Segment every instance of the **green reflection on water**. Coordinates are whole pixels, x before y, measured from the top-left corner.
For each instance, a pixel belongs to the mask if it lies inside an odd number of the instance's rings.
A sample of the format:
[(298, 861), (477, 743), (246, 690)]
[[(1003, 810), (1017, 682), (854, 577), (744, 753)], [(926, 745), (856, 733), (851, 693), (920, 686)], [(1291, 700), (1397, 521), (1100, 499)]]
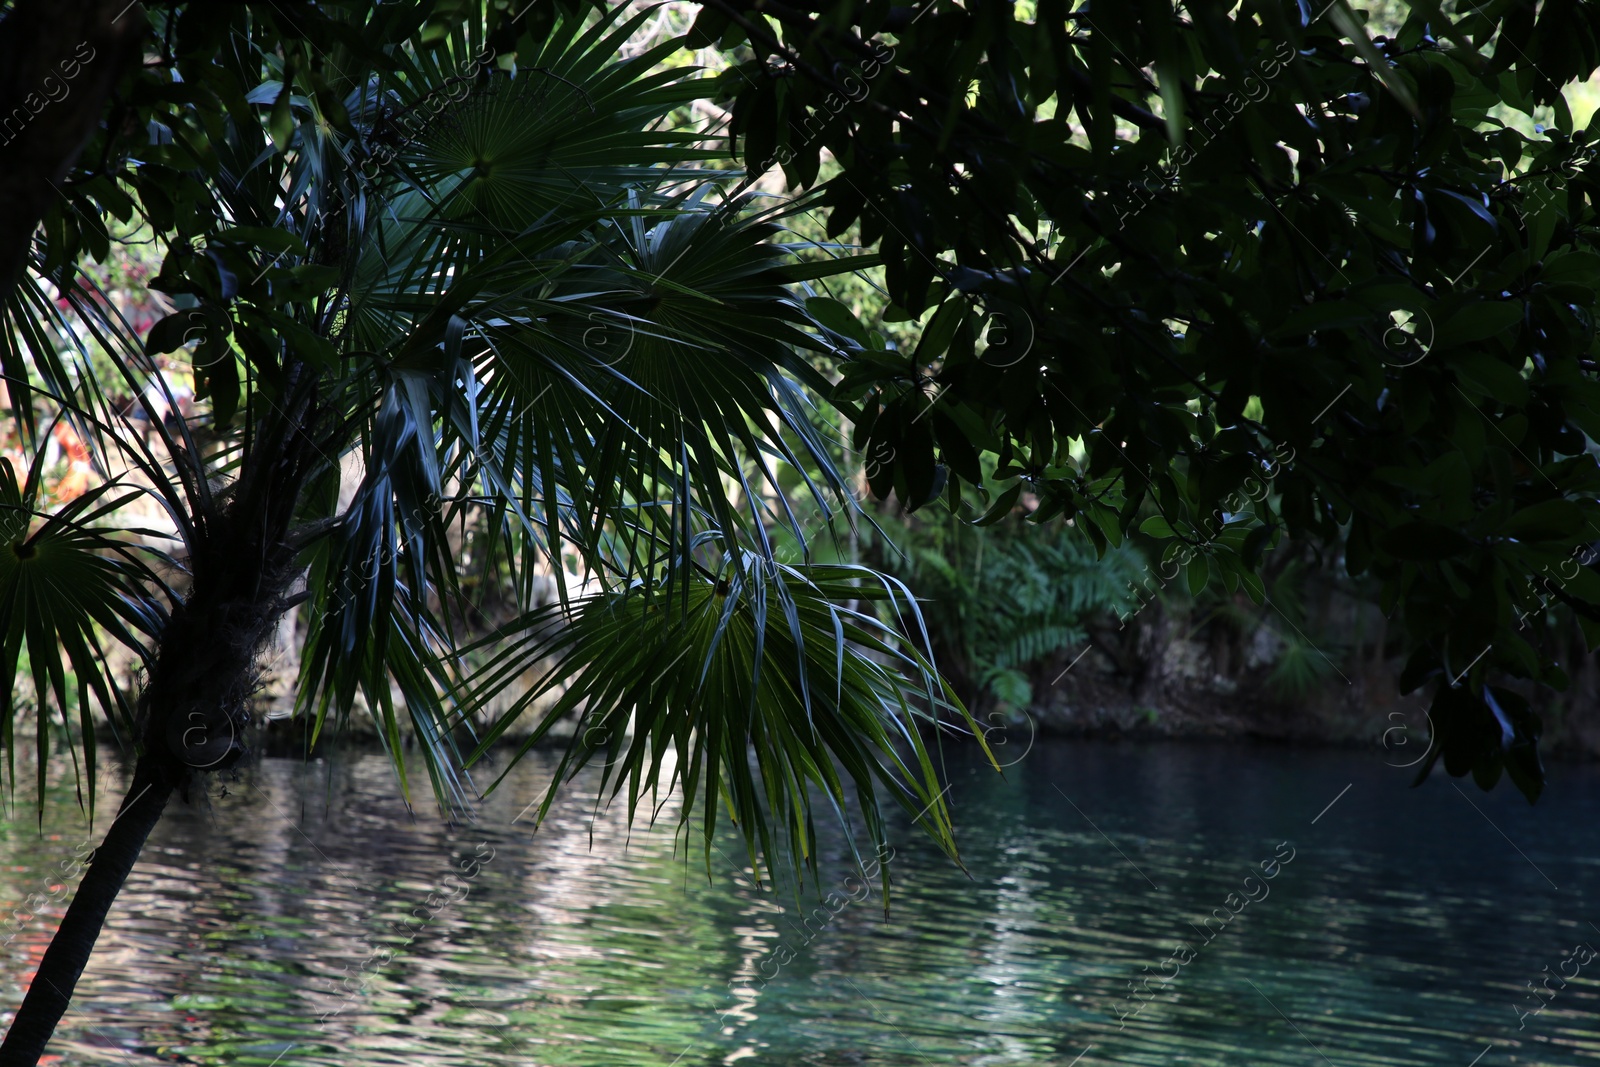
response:
[[(536, 836), (514, 818), (544, 790), (551, 766), (537, 754), (514, 772), (471, 827), (404, 812), (382, 757), (356, 756), (326, 764), (265, 759), (207, 804), (173, 808), (125, 890), (53, 1049), (58, 1064), (406, 1064), (684, 1067), (728, 1063), (829, 1065), (1310, 1064), (1466, 1064), (1487, 1048), (1480, 1065), (1600, 1064), (1594, 978), (1576, 977), (1520, 1032), (1514, 1010), (1527, 982), (1585, 936), (1596, 869), (1585, 834), (1600, 809), (1600, 784), (1591, 770), (1564, 769), (1568, 792), (1532, 813), (1482, 796), (1476, 801), (1528, 855), (1527, 866), (1442, 782), (1416, 792), (1369, 754), (1043, 743), (1004, 779), (961, 763), (952, 768), (969, 877), (900, 828), (893, 860), (894, 907), (886, 919), (876, 893), (851, 900), (842, 842), (829, 838), (821, 894), (756, 889), (727, 841), (708, 872), (674, 840), (670, 804), (653, 830), (601, 812), (580, 784)], [(0, 831), (0, 904), (50, 892), (49, 871), (87, 838), (69, 786), (48, 795), (42, 839), (25, 800)], [(1297, 851), (1259, 900), (1206, 942), (1196, 926), (1289, 838)], [(6, 1003), (15, 1005), (61, 909), (53, 905), (2, 948)], [(1152, 978), (1184, 943), (1195, 953), (1166, 984)], [(1358, 784), (1316, 825), (1309, 820), (1352, 779)], [(120, 792), (108, 779), (100, 825)]]

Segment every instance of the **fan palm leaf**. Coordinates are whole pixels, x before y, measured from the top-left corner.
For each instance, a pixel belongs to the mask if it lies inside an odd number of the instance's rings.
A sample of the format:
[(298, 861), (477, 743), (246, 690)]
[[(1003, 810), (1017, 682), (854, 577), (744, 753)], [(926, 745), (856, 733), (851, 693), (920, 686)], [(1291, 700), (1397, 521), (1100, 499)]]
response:
[(87, 782), (86, 810), (93, 811), (96, 755), (95, 701), (115, 726), (119, 721), (131, 736), (134, 716), (130, 702), (119, 686), (105, 646), (107, 638), (133, 651), (148, 664), (167, 616), (154, 590), (170, 591), (151, 565), (153, 553), (128, 539), (99, 529), (98, 524), (138, 494), (110, 481), (47, 513), (39, 504), (43, 463), (41, 450), (23, 482), (8, 458), (0, 458), (0, 618), (6, 621), (0, 632), (0, 738), (8, 757), (9, 780), (15, 785), (14, 730), (17, 711), (16, 669), (25, 653), (30, 664), (35, 702), (36, 767), (41, 798), (51, 747), (49, 700), (53, 695), (64, 728), (71, 734), (69, 685), (75, 681), (80, 743), (70, 747), (79, 782)]
[(504, 710), (473, 754), (478, 758), (533, 706), (554, 697), (516, 754), (521, 755), (546, 738), (557, 723), (573, 719), (569, 742), (538, 814), (542, 820), (562, 783), (596, 757), (604, 757), (601, 793), (624, 794), (631, 816), (647, 793), (678, 790), (684, 827), (699, 812), (708, 862), (721, 808), (743, 834), (759, 876), (762, 856), (790, 855), (798, 868), (813, 857), (812, 792), (842, 815), (853, 799), (859, 802), (868, 836), (876, 844), (887, 836), (877, 800), (883, 790), (954, 857), (954, 845), (934, 757), (916, 724), (936, 726), (946, 710), (964, 715), (959, 702), (896, 626), (843, 602), (850, 600), (916, 616), (915, 602), (903, 586), (863, 568), (839, 565), (773, 566), (747, 556), (744, 566), (731, 562), (715, 577), (687, 577), (681, 598), (668, 589), (636, 587), (530, 613), (481, 642), (494, 652), (462, 695), (465, 710), (502, 692), (534, 660), (546, 664), (540, 678)]

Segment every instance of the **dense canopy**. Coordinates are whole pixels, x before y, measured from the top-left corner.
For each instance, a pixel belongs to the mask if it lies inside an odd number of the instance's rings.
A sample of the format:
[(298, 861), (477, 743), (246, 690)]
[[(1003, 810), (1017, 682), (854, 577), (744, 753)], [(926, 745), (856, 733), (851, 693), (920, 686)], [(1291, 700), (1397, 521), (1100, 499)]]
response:
[[(855, 222), (884, 260), (889, 297), (906, 316), (932, 312), (915, 352), (876, 352), (845, 324), (836, 340), (851, 358), (836, 396), (853, 410), (875, 491), (919, 503), (939, 495), (993, 518), (1027, 500), (1036, 522), (1067, 520), (1102, 545), (1137, 527), (1169, 542), (1161, 570), (1266, 595), (1254, 575), (1264, 550), (1284, 535), (1312, 542), (1379, 585), (1383, 610), (1403, 626), (1413, 649), (1402, 688), (1430, 687), (1435, 761), (1490, 786), (1504, 769), (1530, 799), (1539, 792), (1538, 725), (1514, 679), (1561, 687), (1566, 677), (1540, 637), (1549, 605), (1569, 606), (1592, 645), (1600, 638), (1600, 579), (1595, 572), (1600, 406), (1593, 314), (1599, 270), (1594, 136), (1575, 126), (1562, 90), (1600, 67), (1600, 6), (1585, 2), (1411, 3), (1390, 37), (1368, 27), (1365, 5), (1276, 2), (742, 4), (711, 0), (695, 26), (699, 40), (747, 44), (751, 57), (723, 77), (752, 171), (776, 161), (795, 185), (811, 184), (831, 156), (840, 173), (822, 185), (831, 233)], [(983, 454), (1000, 464), (986, 484)]]

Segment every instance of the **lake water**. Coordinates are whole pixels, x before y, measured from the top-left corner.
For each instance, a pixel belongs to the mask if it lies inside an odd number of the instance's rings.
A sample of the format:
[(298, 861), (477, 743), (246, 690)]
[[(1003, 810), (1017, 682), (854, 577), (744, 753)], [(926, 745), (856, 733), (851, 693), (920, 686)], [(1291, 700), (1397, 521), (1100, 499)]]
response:
[[(514, 817), (545, 788), (552, 764), (537, 753), (516, 770), (471, 827), (446, 828), (427, 806), (410, 818), (381, 755), (312, 763), (268, 758), (202, 807), (172, 806), (120, 899), (52, 1049), (57, 1064), (600, 1065), (687, 1067), (728, 1063), (818, 1065), (1415, 1065), (1600, 1064), (1600, 962), (1575, 946), (1600, 942), (1600, 770), (1556, 765), (1545, 798), (1531, 808), (1505, 783), (1491, 795), (1440, 773), (1418, 790), (1383, 752), (1057, 741), (1037, 744), (1005, 777), (953, 756), (952, 793), (966, 874), (896, 822), (891, 914), (849, 880), (833, 833), (823, 872), (824, 905), (753, 887), (729, 838), (711, 864), (675, 848), (670, 826), (632, 831), (577, 787), (535, 837)], [(49, 793), (43, 841), (22, 793), (0, 843), (0, 904), (49, 890), (48, 873), (86, 836), (69, 789)], [(0, 949), (6, 1006), (16, 1004), (55, 920), (42, 914)]]

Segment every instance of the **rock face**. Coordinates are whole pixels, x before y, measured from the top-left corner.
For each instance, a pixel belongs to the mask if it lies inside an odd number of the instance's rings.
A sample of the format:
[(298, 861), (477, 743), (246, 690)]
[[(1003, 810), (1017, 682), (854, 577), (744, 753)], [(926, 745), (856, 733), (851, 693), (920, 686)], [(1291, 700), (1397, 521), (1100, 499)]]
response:
[[(1071, 649), (1032, 675), (1036, 704), (1028, 710), (1041, 735), (1132, 735), (1174, 737), (1241, 737), (1301, 743), (1376, 745), (1421, 753), (1426, 744), (1431, 686), (1403, 696), (1397, 684), (1404, 660), (1385, 655), (1382, 619), (1347, 619), (1348, 628), (1331, 630), (1369, 638), (1326, 647), (1318, 685), (1289, 694), (1272, 676), (1289, 641), (1266, 625), (1250, 634), (1221, 639), (1187, 617), (1172, 617), (1154, 603), (1122, 633), (1097, 635), (1088, 650)], [(1572, 685), (1565, 694), (1535, 693), (1531, 687), (1515, 687), (1529, 695), (1545, 724), (1541, 751), (1553, 756), (1600, 758), (1600, 664), (1576, 647), (1570, 654)], [(1325, 618), (1319, 632), (1330, 630)]]

